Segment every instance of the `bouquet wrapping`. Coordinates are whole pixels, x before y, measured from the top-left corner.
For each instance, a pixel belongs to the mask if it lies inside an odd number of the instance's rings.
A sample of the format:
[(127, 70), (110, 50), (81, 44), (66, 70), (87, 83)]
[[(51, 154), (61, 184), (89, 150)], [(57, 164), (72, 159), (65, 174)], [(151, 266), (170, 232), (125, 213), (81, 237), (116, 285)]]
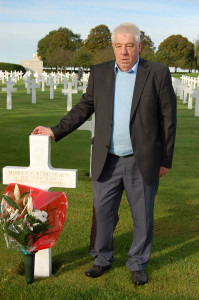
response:
[(64, 225), (68, 203), (65, 193), (61, 192), (50, 192), (32, 187), (19, 184), (11, 183), (7, 187), (4, 193), (1, 205), (0, 219), (6, 241), (7, 247), (13, 247), (21, 251), (25, 254), (35, 253), (40, 250), (52, 247), (55, 245)]

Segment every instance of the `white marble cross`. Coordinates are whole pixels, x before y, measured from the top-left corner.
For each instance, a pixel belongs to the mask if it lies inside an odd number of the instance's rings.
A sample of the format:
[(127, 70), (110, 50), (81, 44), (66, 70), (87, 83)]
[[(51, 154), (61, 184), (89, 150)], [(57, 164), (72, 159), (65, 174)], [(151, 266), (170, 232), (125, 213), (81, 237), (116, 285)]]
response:
[(191, 95), (193, 97), (194, 97), (196, 101), (195, 102), (195, 116), (198, 117), (199, 117), (199, 87), (197, 87), (196, 90), (195, 89)]
[(19, 73), (19, 78), (22, 79), (23, 73), (21, 70)]
[(31, 90), (32, 88), (32, 103), (34, 103), (35, 105), (36, 101), (36, 88), (40, 88), (40, 83), (37, 84), (36, 81), (36, 79), (32, 79), (30, 87)]
[(7, 93), (7, 109), (12, 109), (12, 92), (17, 91), (17, 88), (13, 88), (14, 84), (11, 77), (8, 77), (8, 80), (6, 81), (7, 85), (7, 87), (3, 88), (1, 88), (2, 91), (6, 91)]
[[(63, 79), (61, 82), (61, 84), (65, 85), (64, 86), (64, 90), (68, 89), (67, 88), (68, 79), (65, 75)], [(63, 94), (66, 95), (66, 93)]]
[(77, 93), (77, 90), (73, 90), (72, 87), (72, 82), (68, 82), (68, 84), (67, 89), (62, 89), (62, 93), (67, 94), (67, 111), (70, 111), (72, 108), (72, 95), (73, 93)]
[(195, 117), (199, 117), (199, 98), (197, 98), (195, 104)]
[[(92, 117), (93, 118), (89, 121), (87, 121), (81, 125), (78, 129), (79, 130), (89, 130), (91, 133), (91, 140), (92, 140), (94, 136), (95, 126), (95, 114), (93, 114)], [(91, 168), (92, 152), (92, 142), (91, 144), (90, 159), (90, 178), (91, 176)]]
[(47, 81), (47, 74), (45, 73), (43, 73), (41, 78), (42, 88), (42, 92), (46, 91), (45, 90), (45, 84)]
[(190, 87), (187, 87), (185, 94), (186, 94), (186, 98), (188, 101), (188, 109), (192, 109), (192, 104), (193, 100), (192, 97), (193, 99), (192, 95), (193, 91), (194, 91), (192, 85), (188, 86)]
[(4, 84), (4, 80), (5, 76), (3, 71), (0, 70), (0, 80), (2, 80), (2, 84)]
[(36, 72), (34, 73), (34, 77), (36, 80), (36, 84), (38, 84), (40, 82), (41, 76)]
[[(50, 136), (40, 135), (29, 135), (30, 164), (29, 167), (24, 167), (8, 166), (3, 168), (3, 184), (16, 183), (22, 184), (46, 190), (50, 189), (52, 187), (75, 188), (77, 185), (77, 170), (69, 169), (63, 169), (53, 168), (51, 165), (51, 141)], [(38, 251), (35, 256), (35, 270), (34, 272), (35, 276), (44, 277), (49, 277), (52, 273), (51, 247), (50, 249), (46, 249)]]
[(49, 83), (46, 84), (49, 86), (50, 86), (50, 98), (51, 100), (54, 99), (54, 89), (56, 86), (56, 84), (54, 80), (54, 77), (50, 75), (49, 79)]
[(30, 74), (29, 76), (27, 72), (24, 76), (25, 87), (27, 90), (27, 94), (30, 94), (30, 85), (31, 81), (30, 78)]
[(86, 80), (81, 80), (81, 81), (83, 85), (78, 87), (78, 89), (83, 91), (83, 93), (86, 93), (86, 90), (88, 81)]
[(78, 89), (77, 84), (78, 86), (78, 79), (76, 74), (72, 74), (72, 86), (74, 86), (75, 87), (73, 91), (73, 93), (77, 92), (75, 93), (79, 92), (77, 91)]

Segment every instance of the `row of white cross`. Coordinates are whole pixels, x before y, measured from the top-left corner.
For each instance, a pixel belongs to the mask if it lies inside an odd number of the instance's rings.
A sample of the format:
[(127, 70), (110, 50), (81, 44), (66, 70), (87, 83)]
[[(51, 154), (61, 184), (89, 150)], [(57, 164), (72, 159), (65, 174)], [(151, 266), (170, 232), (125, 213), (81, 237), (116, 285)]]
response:
[[(76, 74), (72, 74), (71, 76), (66, 76), (62, 77), (62, 81), (60, 83), (57, 79), (60, 76), (55, 74), (47, 75), (47, 73), (43, 73), (43, 74), (44, 75), (40, 76), (39, 75), (32, 79), (31, 78), (28, 72), (23, 77), (27, 91), (27, 94), (30, 94), (30, 90), (32, 89), (32, 103), (36, 104), (36, 89), (40, 88), (40, 81), (42, 84), (42, 92), (46, 91), (45, 90), (45, 84), (50, 87), (50, 99), (54, 99), (54, 91), (59, 83), (64, 85), (64, 89), (62, 89), (62, 93), (67, 96), (67, 111), (70, 111), (72, 107), (72, 94), (74, 94), (78, 93), (78, 90), (82, 89), (83, 93), (87, 92), (86, 91), (88, 79), (88, 75), (86, 73), (83, 77), (81, 81), (82, 85), (78, 87), (78, 80)], [(7, 80), (4, 84), (7, 84), (7, 87), (4, 87), (0, 90), (8, 92), (7, 93), (7, 109), (12, 109), (12, 92), (18, 91), (17, 90), (17, 88), (14, 88), (15, 81), (10, 75)], [(74, 90), (73, 88), (74, 85)]]
[(175, 79), (177, 78), (172, 77), (172, 83), (176, 94), (182, 101), (183, 99), (183, 104), (187, 104), (188, 105), (188, 109), (192, 109), (193, 105), (193, 98), (195, 98), (195, 116), (198, 117), (199, 115), (199, 84), (195, 85), (195, 81), (185, 80), (185, 76), (184, 75), (183, 80)]
[[(14, 82), (16, 83), (18, 80), (23, 78), (26, 79), (26, 77), (33, 77), (35, 78), (37, 83), (42, 81), (42, 77), (46, 82), (48, 77), (49, 76), (54, 78), (55, 85), (55, 89), (57, 84), (60, 84), (60, 80), (61, 82), (65, 79), (67, 80), (72, 79), (73, 82), (73, 78), (77, 77), (76, 73), (74, 72), (70, 73), (68, 72), (64, 73), (60, 72), (52, 72), (49, 74), (46, 72), (44, 71), (41, 76), (36, 72), (32, 75), (33, 74), (29, 71), (27, 71), (23, 76), (23, 72), (21, 71), (14, 71), (8, 72), (9, 71), (2, 72), (4, 71), (0, 70), (0, 79), (2, 82), (3, 85), (4, 83), (4, 82), (8, 80), (8, 77), (11, 77)], [(84, 72), (82, 77), (81, 81), (88, 81), (89, 75), (91, 73), (87, 72), (89, 73)]]
[(183, 75), (182, 75), (181, 79), (183, 83), (183, 84), (187, 84), (189, 86), (193, 86), (193, 89), (196, 89), (197, 86), (199, 86), (199, 75), (198, 77), (194, 77)]
[(18, 80), (22, 79), (23, 75), (23, 72), (21, 71), (16, 71), (12, 72), (14, 71), (8, 72), (9, 71), (2, 72), (4, 71), (0, 70), (0, 79), (2, 82), (3, 85), (5, 81), (7, 81), (10, 76), (13, 79), (11, 80), (15, 82), (15, 84)]

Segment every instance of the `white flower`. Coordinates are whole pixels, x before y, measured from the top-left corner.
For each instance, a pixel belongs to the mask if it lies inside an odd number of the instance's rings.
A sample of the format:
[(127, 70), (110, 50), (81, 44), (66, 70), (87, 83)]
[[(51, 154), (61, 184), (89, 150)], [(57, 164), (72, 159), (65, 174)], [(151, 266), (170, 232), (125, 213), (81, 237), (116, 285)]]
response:
[(27, 203), (28, 201), (28, 196), (27, 194), (24, 196), (23, 203), (24, 208)]
[(22, 230), (24, 229), (24, 228), (22, 224), (20, 224), (16, 226)]
[(33, 206), (32, 197), (28, 197), (27, 210), (29, 215), (31, 215), (31, 214), (33, 210)]
[(18, 211), (19, 213), (19, 210), (17, 209), (15, 210), (11, 209), (11, 211), (9, 213), (10, 217), (9, 217), (8, 221), (12, 221), (16, 219), (19, 215)]
[(19, 203), (20, 197), (20, 192), (19, 188), (17, 184), (15, 184), (14, 193), (15, 198), (17, 203)]
[(40, 211), (42, 210), (35, 209), (34, 212), (33, 210), (31, 215), (35, 217), (35, 218), (39, 220), (43, 223), (47, 221), (48, 215), (45, 211)]
[(29, 222), (26, 222), (26, 224), (29, 230), (32, 231), (33, 231), (33, 228)]
[(40, 225), (40, 223), (36, 223), (32, 225), (34, 226), (32, 227), (35, 227), (39, 225)]

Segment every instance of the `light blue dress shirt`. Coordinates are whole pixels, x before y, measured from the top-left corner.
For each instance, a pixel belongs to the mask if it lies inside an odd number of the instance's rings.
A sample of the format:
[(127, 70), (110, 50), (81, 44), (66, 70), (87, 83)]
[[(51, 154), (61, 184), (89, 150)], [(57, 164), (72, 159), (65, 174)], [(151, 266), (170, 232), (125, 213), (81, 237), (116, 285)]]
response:
[(121, 156), (125, 156), (133, 154), (133, 150), (131, 141), (130, 136), (130, 116), (134, 89), (135, 81), (139, 62), (139, 58), (137, 62), (130, 71), (126, 72), (121, 71), (118, 67), (116, 62), (115, 65), (115, 72), (116, 76), (115, 81), (114, 107), (113, 114), (113, 126), (111, 139), (109, 147), (109, 152), (115, 155)]

